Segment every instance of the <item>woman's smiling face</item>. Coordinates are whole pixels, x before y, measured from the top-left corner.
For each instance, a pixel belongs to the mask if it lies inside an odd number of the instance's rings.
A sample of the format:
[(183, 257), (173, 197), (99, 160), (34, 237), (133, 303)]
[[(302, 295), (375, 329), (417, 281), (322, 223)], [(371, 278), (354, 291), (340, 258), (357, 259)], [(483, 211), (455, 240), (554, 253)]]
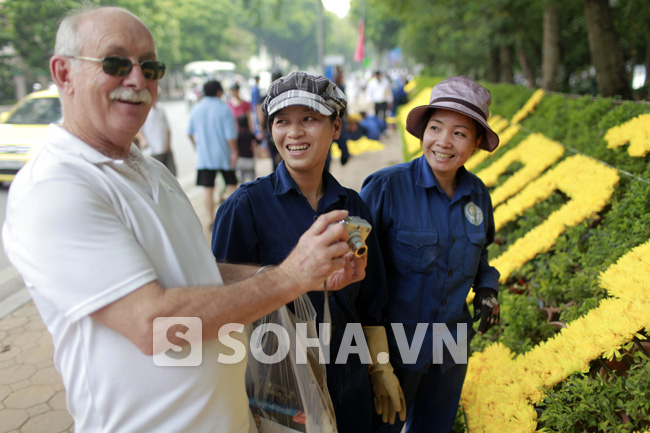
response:
[(427, 123), (421, 141), (423, 152), (434, 174), (447, 176), (454, 175), (457, 171), (479, 147), (482, 137), (478, 135), (477, 127), (475, 121), (471, 118), (455, 111), (444, 109), (435, 109)]
[(303, 172), (315, 170), (321, 175), (332, 142), (341, 135), (341, 121), (338, 117), (334, 122), (328, 117), (306, 107), (297, 105), (284, 108), (274, 116), (271, 131), (275, 144), (290, 173), (299, 171)]

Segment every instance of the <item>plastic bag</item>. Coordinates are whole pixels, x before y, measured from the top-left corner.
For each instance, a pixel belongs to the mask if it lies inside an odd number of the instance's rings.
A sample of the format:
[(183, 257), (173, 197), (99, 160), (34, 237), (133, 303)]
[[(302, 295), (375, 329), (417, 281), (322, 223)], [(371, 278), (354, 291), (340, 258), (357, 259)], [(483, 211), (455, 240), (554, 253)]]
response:
[[(326, 383), (325, 366), (319, 362), (319, 347), (308, 347), (306, 338), (309, 338), (312, 346), (317, 341), (316, 324), (316, 313), (307, 295), (302, 295), (293, 302), (293, 313), (288, 307), (284, 306), (252, 324), (248, 332), (251, 336), (246, 377), (246, 385), (250, 405), (259, 433), (337, 433), (334, 411)], [(297, 333), (296, 323), (301, 324)]]

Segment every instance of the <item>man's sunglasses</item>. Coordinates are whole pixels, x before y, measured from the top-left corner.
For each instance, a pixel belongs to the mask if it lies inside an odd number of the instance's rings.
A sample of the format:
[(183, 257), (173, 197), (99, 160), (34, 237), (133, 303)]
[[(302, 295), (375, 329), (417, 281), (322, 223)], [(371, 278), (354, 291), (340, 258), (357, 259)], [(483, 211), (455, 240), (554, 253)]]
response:
[[(102, 63), (103, 72), (109, 75), (120, 77), (127, 76), (131, 71), (133, 67), (133, 62), (127, 58), (113, 56), (109, 56), (102, 59), (82, 56), (65, 56), (67, 57), (80, 60), (84, 60)], [(166, 65), (163, 63), (158, 61), (148, 60), (139, 63), (143, 74), (146, 79), (155, 80), (161, 79), (165, 75)]]

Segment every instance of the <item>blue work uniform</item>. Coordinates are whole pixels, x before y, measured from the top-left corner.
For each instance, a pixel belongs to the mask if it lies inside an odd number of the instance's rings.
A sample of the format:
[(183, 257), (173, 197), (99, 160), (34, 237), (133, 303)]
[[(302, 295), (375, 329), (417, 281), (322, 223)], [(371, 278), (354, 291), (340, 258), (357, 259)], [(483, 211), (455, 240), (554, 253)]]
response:
[[(317, 212), (313, 210), (282, 162), (275, 173), (242, 185), (219, 207), (215, 220), (212, 241), (212, 250), (218, 262), (276, 265), (285, 259), (298, 242), (299, 238), (312, 224), (319, 215), (337, 209), (347, 209), (350, 216), (358, 216), (371, 222), (369, 209), (355, 191), (342, 187), (330, 173), (323, 172), (324, 194), (319, 202)], [(367, 364), (362, 364), (358, 355), (352, 353), (345, 364), (335, 364), (347, 323), (360, 323), (364, 326), (381, 326), (388, 295), (386, 287), (385, 272), (376, 234), (372, 230), (366, 241), (368, 248), (368, 258), (365, 279), (330, 294), (329, 299), (332, 323), (332, 334), (330, 348), (330, 363), (326, 366), (327, 382), (335, 412), (339, 432), (344, 433), (372, 432), (371, 422), (374, 412), (374, 397)], [(323, 322), (324, 292), (309, 292), (308, 296), (316, 311), (318, 324)]]
[[(412, 345), (418, 323), (427, 324), (421, 349), (415, 359), (405, 359), (401, 356), (393, 329), (388, 329), (391, 360), (404, 391), (408, 413), (407, 432), (449, 432), (453, 425), (466, 370), (466, 363), (456, 362), (445, 347), (441, 361), (434, 361), (433, 339), (435, 335), (432, 324), (445, 324), (456, 342), (460, 344), (457, 331), (457, 324), (467, 324), (467, 338), (464, 342), (469, 350), (469, 341), (474, 332), (466, 298), (472, 287), (498, 289), (499, 272), (488, 264), (487, 246), (493, 241), (495, 230), (491, 200), (487, 189), (481, 180), (461, 166), (456, 175), (457, 187), (452, 199), (443, 191), (424, 156), (412, 161), (383, 169), (371, 175), (365, 180), (360, 194), (370, 208), (384, 258), (389, 292), (388, 319), (391, 323), (402, 324), (408, 345)], [(384, 425), (382, 431), (400, 432), (402, 423), (397, 420), (395, 426)]]

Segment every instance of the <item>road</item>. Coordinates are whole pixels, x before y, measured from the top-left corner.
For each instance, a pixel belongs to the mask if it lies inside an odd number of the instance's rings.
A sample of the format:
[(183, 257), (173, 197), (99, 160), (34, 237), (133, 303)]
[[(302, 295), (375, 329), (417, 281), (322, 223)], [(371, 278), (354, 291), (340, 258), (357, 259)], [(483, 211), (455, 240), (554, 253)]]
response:
[[(162, 102), (172, 129), (172, 145), (175, 156), (178, 178), (187, 194), (192, 194), (192, 189), (195, 179), (195, 152), (192, 145), (187, 136), (186, 131), (189, 114), (188, 106), (183, 100)], [(9, 262), (2, 248), (0, 252), (0, 318), (4, 317), (24, 304), (31, 299), (21, 277)], [(0, 188), (0, 227), (4, 222), (9, 185), (3, 184)]]

